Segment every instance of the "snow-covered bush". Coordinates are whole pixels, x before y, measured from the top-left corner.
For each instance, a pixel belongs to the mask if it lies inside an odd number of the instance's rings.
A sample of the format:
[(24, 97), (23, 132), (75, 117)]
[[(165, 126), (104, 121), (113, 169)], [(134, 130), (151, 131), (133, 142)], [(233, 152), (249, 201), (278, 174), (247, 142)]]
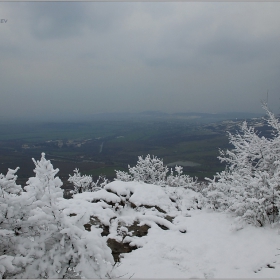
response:
[(149, 154), (144, 158), (141, 156), (138, 157), (138, 160), (136, 166), (132, 167), (128, 166), (129, 168), (129, 172), (134, 181), (141, 181), (147, 183), (153, 184), (157, 184), (159, 185), (165, 182), (166, 176), (168, 172), (168, 168), (167, 167), (163, 165), (163, 161), (155, 156), (152, 156), (152, 158)]
[(23, 271), (25, 267), (30, 261), (27, 254), (20, 254), (18, 249), (21, 244), (29, 241), (25, 236), (21, 236), (26, 232), (28, 232), (30, 225), (27, 220), (29, 216), (28, 201), (24, 195), (23, 195), (21, 186), (17, 185), (16, 182), (17, 177), (15, 174), (19, 168), (14, 169), (9, 169), (6, 175), (0, 174), (0, 278), (6, 278), (11, 277)]
[(108, 277), (112, 267), (113, 259), (109, 249), (102, 238), (98, 229), (94, 229), (90, 232), (85, 231), (83, 225), (77, 224), (72, 224), (69, 219), (59, 207), (59, 202), (63, 199), (62, 182), (56, 175), (59, 169), (53, 169), (51, 162), (45, 159), (45, 155), (43, 152), (40, 162), (33, 159), (35, 166), (35, 176), (29, 179), (25, 188), (25, 192), (22, 192), (20, 187), (15, 184), (16, 177), (14, 174), (17, 170), (9, 170), (6, 176), (0, 175), (1, 196), (0, 201), (0, 208), (1, 212), (0, 221), (0, 237), (1, 241), (0, 250), (1, 255), (0, 260), (0, 271), (2, 278), (68, 278), (74, 270), (80, 277), (93, 278), (103, 278)]
[(75, 194), (77, 193), (80, 193), (91, 190), (92, 178), (91, 176), (83, 175), (78, 171), (80, 170), (76, 168), (74, 171), (74, 175), (69, 175), (69, 177), (68, 181), (71, 183), (73, 183), (74, 188), (75, 189), (71, 192)]
[(197, 178), (193, 178), (188, 175), (183, 174), (183, 167), (179, 166), (174, 167), (177, 174), (175, 176), (171, 167), (170, 173), (167, 177), (169, 170), (167, 166), (164, 166), (163, 161), (155, 156), (151, 157), (149, 154), (144, 158), (139, 155), (136, 166), (132, 167), (128, 165), (129, 171), (128, 173), (123, 171), (116, 171), (116, 180), (127, 182), (132, 181), (139, 181), (151, 184), (160, 185), (167, 185), (173, 187), (182, 187), (189, 188), (197, 192)]
[(276, 117), (269, 111), (266, 105), (264, 107), (268, 116), (268, 125), (272, 127), (273, 131), (271, 139), (260, 137), (252, 127), (249, 127), (245, 121), (240, 128), (240, 133), (233, 134), (229, 133), (229, 141), (234, 147), (232, 150), (220, 151), (219, 159), (227, 164), (226, 170), (217, 174), (213, 180), (209, 179), (209, 185), (206, 191), (209, 205), (213, 208), (226, 209), (240, 217), (247, 222), (255, 225), (262, 226), (266, 223), (274, 223), (279, 219), (280, 195), (280, 124)]
[(105, 177), (107, 176), (100, 175), (96, 182), (93, 181), (91, 185), (91, 191), (97, 191), (104, 188), (109, 182), (109, 180)]
[(93, 183), (92, 176), (88, 175), (80, 175), (82, 174), (78, 171), (80, 170), (76, 168), (74, 171), (74, 175), (69, 175), (69, 177), (68, 181), (71, 183), (73, 183), (74, 189), (72, 192), (74, 194), (85, 192), (91, 192), (96, 191), (103, 188), (104, 186), (108, 184), (109, 181), (108, 180), (105, 176), (100, 175), (97, 181)]
[(177, 174), (174, 177), (172, 168), (171, 167), (170, 174), (166, 179), (166, 183), (168, 186), (175, 187), (182, 187), (189, 188), (195, 191), (197, 190), (197, 178), (193, 178), (188, 175), (184, 175), (183, 172), (183, 167), (179, 166), (177, 166), (176, 165), (175, 170)]
[[(1, 230), (3, 229), (10, 230), (14, 233), (16, 233), (20, 230), (22, 217), (23, 212), (20, 209), (19, 199), (18, 199), (22, 192), (21, 186), (16, 184), (17, 177), (15, 174), (19, 168), (14, 169), (9, 169), (6, 175), (0, 174), (0, 220)], [(2, 241), (0, 245), (3, 245)]]
[(117, 180), (125, 182), (133, 181), (133, 177), (131, 175), (124, 171), (116, 170), (116, 180)]

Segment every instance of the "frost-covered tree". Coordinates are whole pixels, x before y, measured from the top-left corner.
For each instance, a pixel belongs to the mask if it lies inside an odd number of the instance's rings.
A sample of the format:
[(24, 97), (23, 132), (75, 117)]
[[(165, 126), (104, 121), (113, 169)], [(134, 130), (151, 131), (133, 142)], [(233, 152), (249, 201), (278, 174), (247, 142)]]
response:
[(229, 141), (233, 146), (233, 150), (220, 151), (219, 159), (227, 164), (226, 170), (217, 174), (213, 180), (207, 179), (210, 181), (207, 190), (207, 196), (209, 205), (213, 208), (227, 209), (229, 211), (234, 213), (244, 221), (255, 225), (262, 226), (266, 223), (273, 223), (278, 220), (279, 216), (280, 198), (280, 124), (277, 118), (268, 109), (266, 105), (263, 105), (268, 117), (267, 122), (273, 130), (271, 139), (259, 136), (253, 127), (249, 127), (245, 121), (241, 126), (239, 133), (233, 134), (229, 133)]
[(47, 161), (43, 152), (40, 162), (33, 159), (35, 166), (34, 172), (36, 177), (31, 177), (27, 182), (27, 186), (24, 188), (28, 196), (31, 203), (30, 217), (28, 219), (31, 225), (29, 234), (32, 241), (27, 248), (21, 248), (28, 250), (28, 256), (33, 259), (32, 263), (26, 267), (25, 271), (19, 276), (25, 278), (55, 278), (60, 276), (59, 273), (63, 264), (63, 256), (59, 254), (63, 253), (59, 246), (61, 237), (60, 230), (62, 230), (63, 220), (63, 214), (58, 207), (58, 199), (63, 197), (63, 192), (61, 188), (62, 184), (61, 180), (56, 175), (59, 170), (54, 168), (48, 159)]
[(105, 175), (100, 175), (95, 183), (94, 180), (91, 185), (91, 191), (97, 191), (104, 188), (109, 182), (109, 181), (106, 177)]
[(163, 161), (155, 156), (152, 156), (152, 158), (149, 154), (144, 158), (141, 156), (138, 157), (138, 160), (136, 166), (132, 167), (131, 168), (128, 164), (129, 173), (127, 173), (123, 171), (116, 171), (116, 178), (117, 180), (126, 181), (130, 181), (134, 180), (136, 181), (140, 181), (151, 184), (155, 184), (159, 185), (164, 183), (166, 179), (166, 176), (168, 172), (168, 167), (164, 166)]
[(117, 180), (125, 182), (133, 181), (133, 177), (131, 175), (124, 171), (116, 170), (116, 180)]
[(183, 167), (177, 165), (175, 168), (176, 175), (175, 176), (171, 167), (170, 173), (167, 177), (169, 171), (168, 167), (163, 164), (163, 160), (153, 156), (152, 157), (148, 154), (145, 158), (139, 156), (136, 166), (132, 167), (128, 165), (129, 172), (121, 171), (116, 171), (116, 180), (118, 180), (126, 182), (135, 180), (136, 181), (140, 181), (151, 184), (162, 185), (166, 185), (174, 187), (181, 187), (190, 188), (196, 191), (197, 189), (197, 178), (193, 178), (188, 175), (183, 174)]
[(17, 177), (15, 174), (19, 168), (14, 169), (9, 169), (6, 175), (0, 174), (0, 274), (1, 278), (6, 278), (11, 277), (23, 271), (28, 263), (32, 260), (27, 257), (27, 254), (20, 254), (19, 247), (23, 242), (29, 242), (25, 234), (29, 229), (30, 225), (27, 220), (29, 216), (28, 199), (22, 192), (21, 186), (16, 184)]
[[(1, 239), (3, 242), (1, 249), (2, 256), (0, 258), (0, 271), (3, 278), (69, 278), (75, 271), (80, 277), (91, 278), (104, 278), (109, 276), (109, 272), (112, 267), (113, 259), (109, 249), (100, 234), (100, 230), (93, 228), (90, 233), (84, 230), (83, 225), (77, 224), (73, 224), (71, 219), (63, 213), (63, 209), (60, 209), (59, 202), (63, 200), (62, 183), (60, 179), (56, 175), (59, 169), (54, 169), (50, 161), (45, 159), (45, 154), (43, 153), (40, 161), (33, 160), (35, 167), (35, 176), (29, 179), (25, 188), (25, 192), (21, 193), (17, 185), (15, 185), (15, 171), (10, 170), (6, 176), (1, 175), (3, 189), (10, 192), (8, 199), (10, 203), (8, 211), (4, 212), (4, 206), (1, 205)], [(13, 205), (20, 201), (21, 199), (26, 207), (22, 209), (18, 208), (13, 211), (13, 207), (21, 207), (23, 204)], [(11, 225), (15, 224), (17, 226), (8, 226), (7, 223), (11, 220)], [(5, 198), (7, 201), (7, 194), (1, 191)], [(18, 196), (20, 198), (14, 202), (13, 199)], [(16, 224), (19, 215), (19, 224)], [(2, 224), (8, 228), (2, 228)], [(23, 218), (22, 213), (26, 214)]]
[(74, 190), (71, 192), (75, 193), (73, 194), (80, 193), (91, 190), (92, 178), (91, 176), (83, 175), (78, 171), (80, 170), (76, 168), (74, 171), (74, 175), (69, 175), (69, 177), (68, 181), (74, 185)]
[(168, 169), (165, 165), (164, 167), (163, 161), (155, 156), (152, 156), (152, 158), (149, 154), (144, 158), (141, 156), (138, 157), (138, 160), (136, 166), (132, 167), (128, 166), (129, 168), (129, 172), (135, 181), (141, 181), (146, 183), (155, 184), (162, 184), (165, 180), (167, 172), (168, 174)]
[(188, 175), (183, 174), (183, 167), (175, 165), (175, 172), (177, 173), (174, 177), (174, 174), (172, 168), (171, 168), (169, 177), (168, 175), (165, 183), (169, 186), (174, 187), (182, 187), (189, 188), (195, 191), (197, 190), (197, 178), (193, 178)]
[(18, 199), (22, 192), (21, 186), (16, 184), (17, 177), (15, 174), (19, 168), (14, 169), (9, 169), (6, 175), (0, 174), (0, 224), (2, 229), (12, 230), (15, 234), (19, 232), (21, 225), (21, 221), (23, 218), (22, 214), (24, 214), (20, 210), (21, 205), (19, 203), (19, 199)]
[(112, 263), (112, 257), (102, 238), (101, 240), (100, 232), (92, 230), (89, 234), (84, 229), (70, 223), (65, 216), (62, 210), (58, 208), (59, 200), (64, 196), (61, 188), (62, 184), (61, 180), (56, 175), (59, 169), (54, 169), (50, 161), (46, 160), (43, 153), (40, 161), (33, 160), (36, 166), (34, 171), (36, 176), (29, 179), (25, 188), (28, 194), (30, 193), (39, 199), (33, 202), (34, 207), (30, 219), (36, 226), (37, 233), (33, 236), (35, 245), (31, 254), (34, 260), (22, 275), (25, 278), (40, 278), (44, 277), (51, 278), (58, 278), (65, 277), (70, 269), (74, 269), (79, 275), (88, 278), (104, 278), (108, 272)]
[(85, 192), (91, 192), (99, 190), (109, 183), (108, 179), (104, 176), (100, 175), (96, 182), (92, 181), (92, 176), (88, 175), (81, 175), (81, 174), (77, 168), (74, 171), (74, 175), (69, 175), (69, 177), (68, 182), (73, 183), (74, 189), (72, 192), (74, 194)]

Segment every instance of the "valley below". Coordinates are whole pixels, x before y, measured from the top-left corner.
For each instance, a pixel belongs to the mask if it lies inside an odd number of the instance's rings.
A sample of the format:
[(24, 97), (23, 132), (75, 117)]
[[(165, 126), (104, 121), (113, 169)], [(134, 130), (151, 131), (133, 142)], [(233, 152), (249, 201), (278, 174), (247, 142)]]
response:
[[(71, 187), (68, 181), (69, 174), (73, 174), (73, 169), (78, 168), (82, 174), (91, 175), (95, 181), (102, 174), (111, 181), (115, 178), (115, 170), (127, 171), (129, 165), (135, 165), (139, 156), (153, 155), (163, 159), (164, 164), (173, 169), (177, 165), (183, 166), (183, 173), (198, 178), (201, 182), (207, 177), (212, 178), (214, 174), (224, 169), (224, 165), (218, 159), (220, 149), (224, 150), (231, 147), (228, 141), (227, 131), (236, 132), (244, 119), (210, 119), (206, 117), (201, 119), (193, 118), (189, 119), (175, 118), (157, 118), (122, 120), (96, 120), (84, 122), (54, 123), (44, 123), (0, 124), (1, 133), (0, 138), (0, 173), (6, 174), (8, 168), (20, 167), (18, 173), (18, 183), (24, 185), (29, 177), (33, 176), (34, 165), (31, 158), (38, 160), (43, 152), (56, 168), (60, 170), (58, 174), (63, 183), (63, 188)], [(264, 134), (269, 132), (260, 118), (248, 119), (249, 124), (254, 126)]]

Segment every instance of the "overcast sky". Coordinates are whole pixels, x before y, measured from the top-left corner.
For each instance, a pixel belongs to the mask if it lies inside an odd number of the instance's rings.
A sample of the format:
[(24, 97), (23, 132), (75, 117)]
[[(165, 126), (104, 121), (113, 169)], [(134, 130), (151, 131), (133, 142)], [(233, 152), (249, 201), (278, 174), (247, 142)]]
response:
[(139, 112), (149, 110), (168, 112), (208, 112), (212, 113), (225, 112), (262, 112), (260, 101), (265, 98), (269, 90), (269, 105), (274, 112), (280, 113), (280, 2), (205, 2), (201, 3), (187, 2), (133, 2), (0, 2), (0, 115), (1, 119), (31, 117), (35, 119), (41, 117), (47, 118), (80, 114), (87, 115), (104, 112)]

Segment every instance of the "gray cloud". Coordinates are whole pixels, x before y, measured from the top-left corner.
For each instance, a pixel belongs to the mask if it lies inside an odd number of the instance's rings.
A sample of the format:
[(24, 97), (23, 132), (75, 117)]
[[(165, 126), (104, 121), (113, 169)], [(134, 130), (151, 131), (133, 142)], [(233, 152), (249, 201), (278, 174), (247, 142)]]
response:
[(8, 24), (0, 24), (0, 69), (1, 99), (0, 110), (5, 117), (32, 117), (77, 114), (90, 114), (98, 112), (112, 112), (158, 110), (169, 112), (190, 111), (212, 112), (237, 111), (261, 112), (260, 99), (265, 97), (268, 89), (272, 108), (279, 111), (280, 37), (279, 2), (268, 3), (261, 2), (249, 3), (226, 3), (158, 2), (154, 3), (104, 2), (34, 2), (12, 3), (0, 2), (1, 17), (8, 18)]
[(34, 8), (31, 15), (34, 15), (30, 29), (32, 35), (37, 39), (49, 40), (56, 39), (60, 40), (65, 38), (72, 37), (78, 39), (82, 35), (83, 15), (83, 10), (79, 4), (74, 2), (70, 3), (66, 5), (61, 2), (54, 2), (51, 6), (46, 2), (39, 2)]

